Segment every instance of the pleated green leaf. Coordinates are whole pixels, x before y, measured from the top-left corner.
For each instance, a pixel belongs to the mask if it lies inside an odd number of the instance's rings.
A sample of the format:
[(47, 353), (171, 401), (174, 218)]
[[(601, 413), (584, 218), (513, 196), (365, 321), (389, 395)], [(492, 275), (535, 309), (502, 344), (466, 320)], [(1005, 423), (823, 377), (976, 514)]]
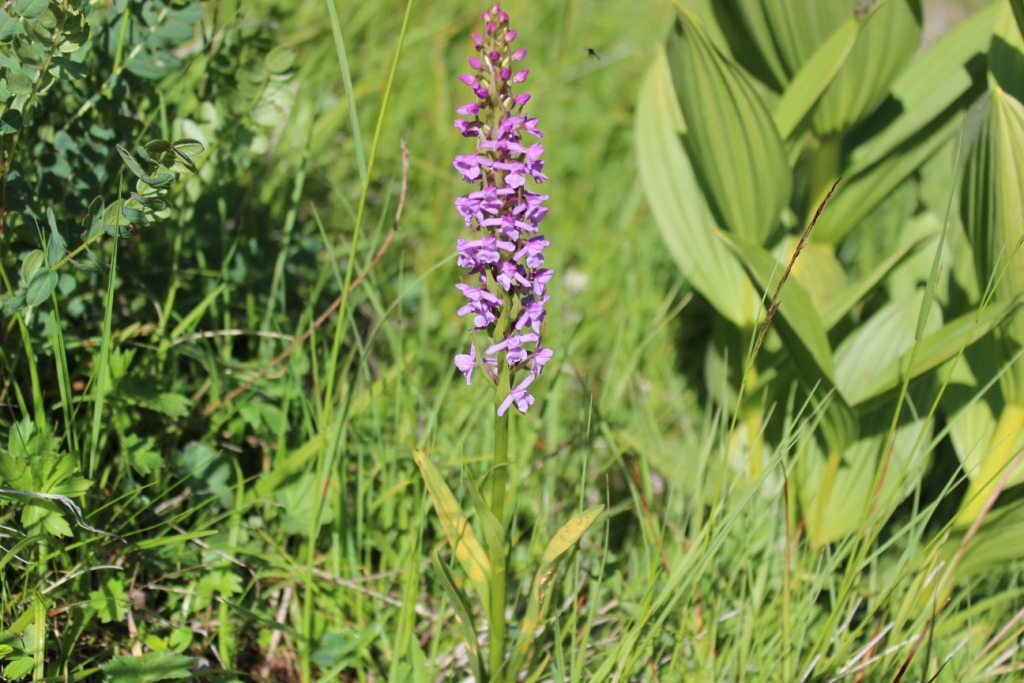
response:
[(687, 10), (680, 8), (677, 21), (668, 41), (667, 55), (677, 96), (688, 130), (686, 146), (702, 184), (706, 188), (712, 209), (727, 229), (749, 242), (762, 245), (777, 228), (780, 212), (788, 203), (792, 188), (792, 178), (782, 141), (767, 108), (741, 69), (718, 51), (706, 34), (698, 19)]
[(723, 316), (743, 329), (752, 326), (757, 308), (757, 296), (743, 269), (727, 246), (713, 235), (717, 227), (680, 140), (684, 127), (664, 52), (659, 51), (641, 83), (636, 114), (636, 140), (638, 165), (647, 200), (670, 253), (691, 285)]
[[(1024, 292), (1024, 259), (1014, 257), (1022, 226), (1020, 219), (1024, 201), (1024, 105), (997, 86), (972, 114), (972, 127), (976, 128), (965, 167), (961, 196), (961, 214), (973, 250), (979, 283), (983, 288), (992, 277), (996, 278), (995, 300), (1007, 300)], [(1018, 342), (1024, 341), (1024, 320), (1015, 321), (1009, 332)]]
[[(847, 274), (831, 247), (810, 242), (804, 245), (799, 257), (794, 264), (791, 275), (802, 287), (819, 313), (826, 307), (828, 301), (838, 293), (846, 290), (848, 283)], [(787, 261), (799, 243), (798, 236), (789, 236), (784, 241), (784, 251)]]
[(836, 244), (849, 234), (865, 217), (897, 187), (954, 136), (960, 127), (961, 119), (950, 117), (935, 126), (934, 130), (917, 138), (909, 145), (896, 150), (881, 162), (853, 177), (845, 176), (842, 186), (830, 203), (829, 211), (823, 216), (815, 230), (814, 240), (826, 244)]
[(560, 529), (550, 541), (544, 552), (532, 586), (526, 612), (520, 626), (520, 633), (511, 656), (508, 671), (513, 672), (520, 671), (536, 635), (537, 629), (544, 614), (551, 585), (558, 559), (567, 551), (576, 544), (599, 517), (604, 509), (604, 505), (597, 505), (575, 516)]
[(914, 55), (920, 42), (923, 21), (920, 0), (883, 0), (875, 3), (865, 19), (850, 54), (815, 108), (812, 120), (813, 129), (820, 138), (845, 132), (875, 109), (886, 96), (893, 81)]
[(971, 88), (978, 81), (984, 79), (983, 69), (977, 69), (973, 66), (988, 49), (999, 4), (993, 4), (975, 14), (952, 29), (923, 54), (913, 60), (894, 82), (890, 94), (901, 107), (902, 113), (881, 132), (851, 151), (848, 175), (861, 173), (934, 123), (941, 115), (959, 118), (960, 108), (954, 106)]
[(1024, 100), (1024, 38), (1017, 27), (1013, 10), (1010, 2), (1002, 2), (993, 27), (991, 42), (989, 48), (987, 63), (990, 76), (990, 84), (997, 85), (1018, 100)]
[(422, 451), (413, 448), (413, 458), (420, 471), (445, 534), (452, 547), (455, 556), (472, 583), (484, 605), (490, 605), (489, 596), (490, 561), (458, 503), (444, 479)]
[[(915, 342), (915, 334), (924, 291), (919, 289), (915, 296), (893, 301), (885, 305), (844, 339), (835, 351), (836, 377), (837, 384), (846, 396), (862, 396), (875, 380), (871, 368), (886, 368), (912, 349)], [(933, 333), (942, 326), (942, 311), (934, 300), (927, 322), (926, 333)]]
[[(897, 430), (891, 447), (886, 447), (885, 438), (895, 405), (889, 404), (861, 420), (862, 427), (867, 433), (844, 450), (840, 458), (827, 459), (813, 439), (806, 442), (807, 452), (796, 460), (797, 493), (802, 513), (806, 520), (808, 535), (814, 548), (840, 540), (853, 533), (875, 500), (883, 501), (878, 507), (884, 509), (884, 504), (895, 496), (901, 500), (911, 491), (927, 464), (927, 444), (930, 439), (931, 428), (926, 429), (924, 438), (914, 447), (923, 426), (923, 419), (914, 419), (908, 413)], [(884, 475), (877, 490), (874, 486), (879, 467), (884, 467)], [(906, 475), (901, 482), (899, 475), (905, 471)]]
[(1009, 0), (1009, 4), (1011, 8), (1018, 31), (1024, 37), (1024, 0)]
[[(951, 321), (922, 339), (913, 367), (909, 367), (911, 352), (909, 351), (871, 375), (870, 380), (859, 384), (848, 396), (851, 405), (858, 406), (864, 405), (899, 387), (907, 374), (913, 379), (933, 369), (954, 356), (966, 345), (973, 344), (1019, 310), (1022, 298), (1016, 298), (998, 303), (992, 302), (979, 317), (974, 310)], [(861, 370), (870, 370), (869, 366)]]
[[(979, 530), (968, 546), (956, 567), (955, 574), (957, 578), (964, 579), (989, 571), (1014, 560), (1020, 559), (1024, 553), (1024, 502), (1017, 502), (1004, 509), (997, 509), (989, 514)], [(951, 536), (943, 547), (942, 557), (948, 561), (958, 551), (964, 533), (958, 533)]]
[(938, 231), (933, 231), (903, 245), (877, 266), (865, 277), (850, 286), (830, 299), (820, 311), (823, 324), (826, 330), (830, 330), (840, 321), (896, 268), (933, 241), (938, 235)]
[(790, 80), (790, 76), (778, 53), (773, 34), (766, 15), (762, 0), (715, 0), (714, 17), (725, 35), (733, 57), (749, 72), (773, 89), (782, 91)]
[[(779, 309), (776, 320), (781, 317), (798, 337), (802, 354), (814, 363), (817, 374), (822, 378), (834, 383), (834, 366), (830, 344), (812, 301), (794, 278), (781, 288)], [(767, 300), (772, 297), (788, 264), (788, 259), (778, 259), (766, 250), (732, 235), (720, 231), (719, 235), (738, 254), (759, 289), (767, 293)]]
[(789, 74), (796, 74), (815, 52), (853, 12), (858, 0), (839, 0), (823, 2), (819, 0), (761, 0), (774, 43)]
[(773, 116), (777, 129), (783, 139), (789, 138), (812, 109), (837, 74), (849, 55), (857, 37), (860, 24), (854, 17), (850, 17), (822, 44), (801, 68), (786, 88), (780, 101), (776, 104)]
[[(857, 420), (845, 398), (836, 387), (832, 352), (824, 327), (812, 302), (798, 282), (792, 278), (782, 287), (779, 297), (779, 307), (772, 324), (779, 334), (799, 377), (817, 405), (829, 401), (819, 427), (831, 450), (840, 452), (855, 440), (858, 431)], [(736, 237), (720, 232), (720, 236), (727, 241), (740, 257), (757, 286), (767, 293), (769, 299), (774, 295), (779, 281), (785, 272), (788, 262), (777, 259), (759, 246), (744, 242)]]
[[(999, 370), (998, 355), (990, 335), (965, 351), (964, 357), (957, 362), (947, 388), (942, 397), (942, 407), (947, 419), (951, 444), (965, 472), (970, 473), (978, 472), (982, 462), (988, 454), (990, 441), (995, 431), (998, 417), (1002, 412), (1004, 404), (997, 385), (992, 386), (980, 397), (979, 392), (995, 378)], [(938, 371), (943, 378), (948, 373), (952, 362), (948, 362)]]

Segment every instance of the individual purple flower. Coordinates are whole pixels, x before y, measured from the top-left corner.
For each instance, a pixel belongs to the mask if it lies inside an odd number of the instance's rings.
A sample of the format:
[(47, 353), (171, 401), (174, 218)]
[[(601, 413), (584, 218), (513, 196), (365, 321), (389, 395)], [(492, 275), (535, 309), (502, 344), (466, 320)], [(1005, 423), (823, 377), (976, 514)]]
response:
[(503, 415), (514, 402), (516, 407), (521, 413), (525, 414), (530, 406), (534, 403), (534, 397), (527, 392), (526, 390), (536, 377), (533, 373), (526, 377), (522, 383), (512, 389), (509, 394), (500, 405), (497, 412), (498, 416)]
[[(514, 70), (513, 63), (526, 57), (526, 49), (511, 50), (510, 45), (518, 36), (508, 27), (508, 15), (495, 4), (484, 15), (485, 35), (472, 34), (476, 56), (468, 59), (473, 72), (458, 79), (472, 89), (478, 100), (458, 107), (455, 127), (466, 137), (476, 138), (476, 153), (455, 156), (453, 164), (465, 181), (476, 184), (478, 188), (455, 200), (455, 206), (468, 229), (483, 234), (476, 240), (457, 239), (457, 263), (473, 281), (456, 285), (468, 301), (456, 311), (461, 316), (472, 316), (475, 331), (484, 332), (492, 339), (480, 365), (474, 341), (468, 354), (457, 354), (454, 363), (470, 384), (473, 368), (508, 363), (513, 388), (497, 410), (501, 416), (513, 405), (524, 414), (535, 399), (526, 391), (555, 352), (539, 346), (549, 298), (545, 290), (554, 272), (542, 266), (548, 241), (538, 233), (541, 221), (547, 216), (547, 196), (528, 189), (528, 183), (540, 184), (545, 180), (542, 143), (523, 144), (524, 134), (543, 139), (537, 120), (524, 111), (531, 95), (513, 90), (528, 79), (529, 69)], [(515, 386), (515, 374), (526, 371), (526, 377)], [(498, 379), (488, 370), (491, 380)]]
[(456, 365), (460, 372), (462, 372), (466, 380), (467, 385), (471, 385), (472, 374), (476, 366), (476, 347), (474, 341), (471, 345), (470, 354), (457, 354), (454, 359)]
[(539, 331), (546, 313), (544, 306), (550, 298), (548, 295), (525, 305), (523, 311), (515, 325), (515, 330), (520, 330), (524, 327), (529, 326), (535, 331)]
[(462, 175), (464, 181), (471, 182), (481, 177), (481, 172), (479, 160), (477, 155), (473, 154), (469, 155), (464, 155), (456, 156), (453, 161), (453, 165)]
[(526, 241), (523, 246), (512, 258), (519, 260), (526, 256), (526, 265), (532, 268), (538, 268), (544, 263), (543, 250), (550, 244), (542, 235)]
[(536, 269), (534, 272), (533, 287), (533, 292), (536, 297), (544, 296), (546, 290), (546, 286), (553, 276), (553, 271), (549, 269)]
[(506, 291), (510, 291), (511, 287), (516, 284), (526, 287), (530, 287), (534, 284), (524, 275), (524, 269), (513, 262), (507, 261), (500, 264), (499, 268), (499, 272), (495, 278), (499, 285)]
[(474, 315), (474, 329), (478, 331), (486, 329), (491, 324), (497, 321), (497, 317), (491, 309), (485, 302), (479, 301), (472, 301), (457, 310), (458, 316)]
[(497, 353), (502, 350), (506, 350), (506, 358), (509, 365), (514, 365), (521, 362), (526, 359), (528, 353), (521, 345), (525, 343), (535, 342), (539, 340), (539, 335), (532, 333), (520, 335), (513, 335), (485, 350), (485, 353), (490, 354)]
[(538, 348), (530, 359), (530, 368), (533, 375), (540, 376), (542, 372), (543, 367), (548, 361), (552, 359), (554, 354), (553, 350), (545, 348)]
[(460, 283), (455, 286), (463, 293), (465, 297), (471, 301), (480, 301), (488, 305), (495, 307), (500, 307), (503, 302), (501, 298), (483, 289), (470, 286), (463, 283)]

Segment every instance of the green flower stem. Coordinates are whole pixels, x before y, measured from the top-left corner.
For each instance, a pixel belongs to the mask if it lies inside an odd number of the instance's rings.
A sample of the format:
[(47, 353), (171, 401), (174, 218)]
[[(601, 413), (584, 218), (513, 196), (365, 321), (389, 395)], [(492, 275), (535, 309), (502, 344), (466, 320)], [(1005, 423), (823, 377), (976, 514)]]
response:
[[(491, 683), (500, 683), (504, 682), (503, 662), (504, 658), (506, 570), (505, 548), (490, 548), (491, 574), (491, 610), (489, 659), (491, 675)], [(495, 424), (495, 440), (494, 469), (492, 473), (492, 510), (503, 527), (504, 499), (507, 477), (509, 413), (497, 417)]]
[[(491, 683), (504, 683), (505, 620), (506, 558), (505, 546), (490, 549), (491, 574), (489, 640), (489, 666)], [(495, 418), (494, 460), (491, 475), (491, 511), (504, 530), (504, 503), (508, 474), (507, 470), (508, 460), (509, 422), (510, 410)], [(500, 369), (495, 404), (499, 405), (510, 392), (511, 378), (503, 351), (498, 359)]]

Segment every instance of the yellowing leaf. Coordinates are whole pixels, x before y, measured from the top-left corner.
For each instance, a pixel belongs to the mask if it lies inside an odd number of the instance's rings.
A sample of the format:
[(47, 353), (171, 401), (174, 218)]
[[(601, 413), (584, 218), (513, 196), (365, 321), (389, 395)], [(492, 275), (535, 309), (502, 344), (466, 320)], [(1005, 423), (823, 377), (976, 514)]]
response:
[(489, 595), (490, 561), (458, 503), (444, 479), (422, 451), (413, 448), (413, 457), (423, 477), (434, 507), (446, 536), (453, 548), (455, 556), (477, 591), (483, 604), (490, 605)]
[(526, 613), (520, 625), (520, 634), (512, 654), (508, 670), (515, 672), (520, 670), (532, 644), (545, 609), (551, 580), (557, 567), (556, 562), (558, 558), (578, 542), (603, 511), (605, 505), (598, 505), (575, 516), (556, 533), (546, 548), (534, 580)]

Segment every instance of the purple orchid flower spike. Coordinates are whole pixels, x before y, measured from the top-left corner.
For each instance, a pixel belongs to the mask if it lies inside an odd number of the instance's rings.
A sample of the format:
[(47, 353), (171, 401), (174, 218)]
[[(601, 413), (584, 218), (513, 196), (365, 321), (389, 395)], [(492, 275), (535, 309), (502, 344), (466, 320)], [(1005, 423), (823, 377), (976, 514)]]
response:
[(473, 73), (458, 77), (476, 96), (476, 100), (459, 106), (455, 126), (465, 137), (477, 139), (475, 152), (454, 157), (453, 165), (463, 180), (475, 187), (454, 203), (467, 228), (479, 235), (457, 241), (458, 262), (472, 282), (457, 285), (468, 301), (458, 311), (459, 316), (472, 316), (474, 331), (487, 333), (491, 340), (481, 366), (474, 341), (468, 354), (455, 355), (455, 364), (470, 385), (474, 367), (508, 364), (508, 388), (519, 371), (528, 375), (510, 390), (497, 410), (500, 417), (513, 405), (524, 414), (535, 399), (526, 391), (555, 353), (539, 345), (548, 297), (547, 286), (554, 272), (542, 267), (548, 240), (538, 234), (538, 226), (547, 214), (546, 196), (529, 188), (544, 181), (543, 145), (532, 138), (544, 138), (537, 121), (524, 110), (531, 100), (529, 93), (513, 91), (527, 81), (530, 71), (513, 64), (524, 59), (528, 51), (509, 47), (518, 34), (509, 28), (509, 17), (497, 4), (484, 13), (485, 35), (472, 34), (475, 56), (468, 58)]

